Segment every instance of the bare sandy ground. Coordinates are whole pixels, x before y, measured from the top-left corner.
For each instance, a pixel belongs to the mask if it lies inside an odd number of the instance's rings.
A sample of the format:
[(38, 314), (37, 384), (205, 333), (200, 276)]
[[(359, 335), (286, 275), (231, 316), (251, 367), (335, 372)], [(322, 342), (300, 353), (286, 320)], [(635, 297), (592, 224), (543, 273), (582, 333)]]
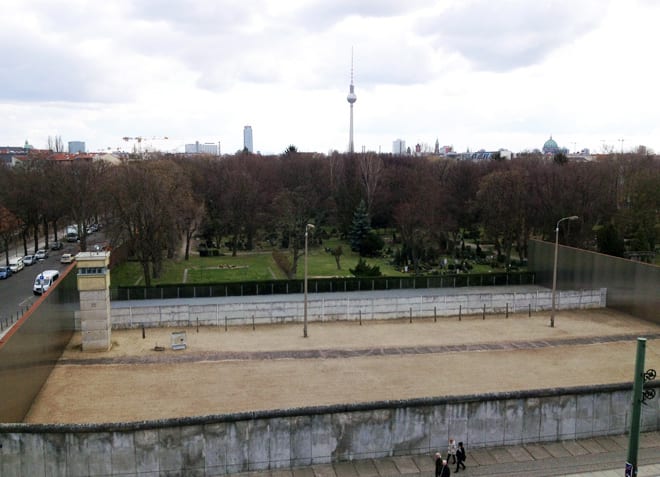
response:
[[(170, 347), (172, 328), (148, 329), (144, 340), (141, 330), (113, 331), (113, 349), (105, 353), (82, 353), (79, 334), (75, 336), (37, 398), (26, 420), (35, 423), (67, 423), (132, 421), (366, 401), (442, 396), (633, 381), (636, 338), (597, 344), (560, 344), (563, 339), (628, 335), (642, 336), (660, 333), (660, 326), (606, 309), (575, 312), (563, 311), (556, 316), (556, 328), (549, 328), (549, 314), (499, 316), (452, 318), (376, 322), (349, 322), (309, 323), (309, 338), (302, 338), (302, 325), (269, 325), (241, 327), (186, 329), (188, 349), (174, 352)], [(546, 345), (535, 349), (487, 350), (480, 344), (538, 342)], [(649, 339), (646, 351), (646, 368), (660, 368), (660, 353), (657, 340)], [(424, 347), (472, 343), (474, 350), (425, 352)], [(347, 356), (307, 357), (296, 355), (309, 350), (344, 350)], [(412, 349), (421, 352), (380, 355), (351, 351), (373, 349)], [(250, 357), (249, 352), (292, 352), (281, 358)], [(120, 359), (130, 359), (131, 364), (117, 364)], [(165, 351), (153, 351), (156, 345), (166, 347)]]

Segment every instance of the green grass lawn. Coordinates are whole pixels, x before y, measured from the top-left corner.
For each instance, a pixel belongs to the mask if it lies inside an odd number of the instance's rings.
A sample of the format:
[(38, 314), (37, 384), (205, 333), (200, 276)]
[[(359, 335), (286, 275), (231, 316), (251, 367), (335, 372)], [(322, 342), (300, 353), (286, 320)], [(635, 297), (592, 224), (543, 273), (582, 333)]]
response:
[[(245, 252), (233, 257), (229, 255), (217, 257), (199, 257), (196, 253), (192, 253), (188, 262), (183, 259), (164, 261), (161, 278), (152, 280), (152, 285), (176, 284), (185, 283), (193, 284), (233, 282), (279, 279), (286, 279), (285, 274), (277, 267), (270, 252)], [(334, 256), (325, 251), (325, 247), (333, 248), (340, 244), (339, 240), (326, 240), (322, 246), (316, 246), (308, 248), (308, 277), (337, 277), (352, 276), (349, 269), (354, 268), (358, 261), (358, 255), (350, 250), (347, 244), (341, 243), (344, 253), (340, 259), (341, 269), (337, 269)], [(144, 285), (142, 268), (138, 262), (127, 262), (113, 268), (111, 274), (111, 286), (137, 286)], [(379, 265), (382, 273), (389, 276), (401, 276), (405, 275), (391, 266), (386, 258), (366, 259), (370, 265)], [(298, 261), (297, 278), (302, 279), (304, 275), (304, 254)]]
[[(243, 252), (234, 257), (228, 255), (216, 257), (200, 257), (194, 251), (188, 261), (181, 259), (164, 261), (162, 274), (159, 279), (152, 279), (152, 285), (221, 283), (232, 282), (257, 281), (287, 278), (277, 266), (270, 251), (263, 252)], [(308, 251), (308, 278), (325, 277), (351, 277), (350, 269), (355, 267), (359, 258), (358, 254), (351, 251), (348, 244), (337, 239), (327, 240), (320, 246), (311, 246)], [(144, 286), (142, 267), (138, 262), (128, 262), (112, 268), (111, 281), (112, 286)], [(368, 265), (379, 265), (382, 275), (394, 277), (410, 275), (398, 270), (389, 263), (389, 258), (366, 258)], [(337, 269), (335, 257), (324, 248), (334, 249), (338, 245), (342, 245), (343, 253), (340, 260), (341, 269)], [(296, 279), (304, 279), (304, 256), (302, 252), (298, 264)], [(475, 265), (471, 273), (487, 273), (495, 270), (487, 265)]]

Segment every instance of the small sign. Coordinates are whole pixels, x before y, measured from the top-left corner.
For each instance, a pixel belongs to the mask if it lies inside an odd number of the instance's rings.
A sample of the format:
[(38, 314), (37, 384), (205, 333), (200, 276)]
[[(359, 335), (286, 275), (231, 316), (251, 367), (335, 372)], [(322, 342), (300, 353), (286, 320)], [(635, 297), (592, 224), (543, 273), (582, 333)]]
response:
[(625, 477), (634, 477), (633, 469), (633, 465), (632, 464), (627, 462), (625, 466)]
[(178, 332), (171, 332), (171, 346), (173, 350), (185, 350), (187, 347), (187, 340), (185, 331)]

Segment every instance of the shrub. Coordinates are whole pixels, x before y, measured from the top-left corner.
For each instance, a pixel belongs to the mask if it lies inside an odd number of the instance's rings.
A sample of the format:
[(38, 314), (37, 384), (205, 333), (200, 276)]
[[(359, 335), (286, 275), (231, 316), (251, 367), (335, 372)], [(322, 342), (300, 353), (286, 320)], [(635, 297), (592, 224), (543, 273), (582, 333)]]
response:
[(382, 275), (379, 266), (372, 266), (368, 265), (364, 259), (360, 258), (355, 268), (353, 269), (349, 269), (352, 274), (357, 277), (378, 277)]
[(291, 278), (292, 270), (292, 264), (287, 254), (283, 252), (277, 250), (272, 252), (273, 259), (278, 266), (287, 277)]

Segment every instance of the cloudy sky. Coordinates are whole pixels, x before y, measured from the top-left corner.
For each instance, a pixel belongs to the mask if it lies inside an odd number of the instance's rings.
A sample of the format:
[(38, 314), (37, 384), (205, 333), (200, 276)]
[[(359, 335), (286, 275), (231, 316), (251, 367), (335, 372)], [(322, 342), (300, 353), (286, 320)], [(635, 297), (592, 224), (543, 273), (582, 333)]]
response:
[(241, 150), (244, 124), (253, 127), (255, 149), (265, 153), (280, 153), (291, 143), (303, 151), (347, 150), (349, 106), (346, 100), (351, 74), (351, 48), (354, 52), (354, 80), (357, 99), (354, 111), (356, 150), (391, 151), (393, 139), (402, 138), (409, 144), (453, 145), (456, 151), (506, 148), (515, 151), (539, 148), (551, 134), (561, 146), (598, 152), (606, 148), (629, 150), (641, 144), (660, 152), (660, 69), (657, 50), (660, 43), (660, 0), (171, 0), (0, 0), (0, 145), (22, 145), (26, 139), (37, 148), (46, 147), (48, 135), (86, 142), (88, 151), (133, 149), (123, 136), (150, 138), (142, 144), (163, 150), (182, 150), (185, 142), (221, 142), (223, 154)]

